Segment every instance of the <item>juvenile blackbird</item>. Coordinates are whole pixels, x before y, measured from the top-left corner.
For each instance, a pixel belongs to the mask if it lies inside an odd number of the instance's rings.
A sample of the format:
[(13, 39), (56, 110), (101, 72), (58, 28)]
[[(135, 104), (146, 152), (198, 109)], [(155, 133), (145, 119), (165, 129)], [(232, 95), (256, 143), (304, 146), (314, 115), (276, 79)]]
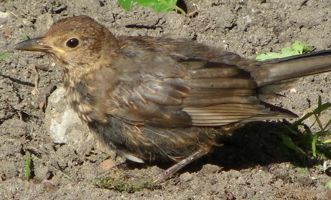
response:
[(273, 106), (262, 101), (262, 96), (272, 94), (289, 82), (296, 78), (308, 75), (325, 72), (331, 70), (331, 51), (324, 51), (265, 62), (259, 62), (243, 58), (236, 54), (219, 49), (206, 46), (192, 41), (136, 36), (121, 36), (116, 38), (107, 28), (87, 16), (78, 16), (60, 20), (52, 26), (46, 34), (42, 37), (27, 40), (17, 44), (16, 49), (21, 50), (46, 52), (52, 55), (62, 64), (65, 74), (64, 83), (67, 93), (67, 98), (72, 107), (95, 134), (100, 141), (112, 148), (127, 159), (136, 162), (172, 162), (176, 163), (155, 180), (162, 181), (192, 161), (210, 152), (217, 143), (219, 136), (230, 133), (236, 128), (248, 122), (263, 120), (270, 120), (297, 117), (292, 112)]

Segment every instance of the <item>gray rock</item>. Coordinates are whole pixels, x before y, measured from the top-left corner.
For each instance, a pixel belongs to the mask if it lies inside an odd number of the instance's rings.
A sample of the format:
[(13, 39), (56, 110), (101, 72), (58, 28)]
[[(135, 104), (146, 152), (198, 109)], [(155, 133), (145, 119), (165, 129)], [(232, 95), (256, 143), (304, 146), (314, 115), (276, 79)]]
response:
[(52, 93), (48, 100), (48, 104), (47, 108), (45, 112), (45, 122), (46, 130), (49, 130), (49, 133), (54, 143), (62, 143), (67, 144), (72, 146), (80, 152), (88, 152), (92, 147), (95, 143), (94, 138), (92, 134), (89, 130), (86, 124), (82, 123), (80, 119), (76, 113), (71, 108), (66, 101), (65, 96), (65, 90), (62, 86)]
[(0, 25), (5, 24), (10, 18), (10, 13), (8, 12), (1, 12), (0, 10)]

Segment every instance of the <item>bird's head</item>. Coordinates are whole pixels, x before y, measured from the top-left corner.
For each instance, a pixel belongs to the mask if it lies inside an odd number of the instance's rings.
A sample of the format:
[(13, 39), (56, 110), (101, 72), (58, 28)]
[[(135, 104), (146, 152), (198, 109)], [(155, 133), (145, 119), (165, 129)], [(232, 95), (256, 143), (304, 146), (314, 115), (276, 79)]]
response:
[(60, 20), (51, 26), (47, 33), (42, 37), (31, 39), (21, 42), (16, 45), (15, 49), (20, 50), (45, 52), (53, 55), (68, 69), (75, 67), (83, 67), (91, 63), (96, 63), (101, 59), (108, 59), (105, 57), (110, 57), (116, 50), (118, 48), (116, 39), (109, 30), (91, 18), (86, 16), (77, 16)]

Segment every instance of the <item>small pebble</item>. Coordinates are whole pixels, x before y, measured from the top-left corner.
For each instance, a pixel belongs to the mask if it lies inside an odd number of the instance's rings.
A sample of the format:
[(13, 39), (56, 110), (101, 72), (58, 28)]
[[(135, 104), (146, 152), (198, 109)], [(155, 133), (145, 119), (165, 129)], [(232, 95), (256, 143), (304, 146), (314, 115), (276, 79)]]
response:
[(0, 25), (5, 24), (10, 18), (10, 14), (7, 12), (1, 12), (0, 10)]
[(179, 177), (182, 182), (187, 182), (192, 180), (193, 179), (193, 175), (191, 173), (187, 172), (184, 173), (179, 176), (181, 177)]

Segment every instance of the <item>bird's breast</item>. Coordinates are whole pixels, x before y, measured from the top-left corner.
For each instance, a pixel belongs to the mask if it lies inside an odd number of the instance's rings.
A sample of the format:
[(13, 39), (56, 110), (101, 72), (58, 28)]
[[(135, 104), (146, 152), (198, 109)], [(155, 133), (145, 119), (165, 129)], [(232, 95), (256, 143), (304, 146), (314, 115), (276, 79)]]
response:
[(100, 121), (98, 122), (103, 122), (107, 121), (103, 115), (97, 108), (97, 101), (95, 97), (91, 92), (89, 88), (89, 83), (85, 81), (82, 79), (79, 81), (75, 81), (68, 76), (65, 76), (64, 81), (64, 86), (66, 90), (66, 97), (68, 102), (72, 108), (78, 115), (82, 120), (88, 123), (93, 122)]

